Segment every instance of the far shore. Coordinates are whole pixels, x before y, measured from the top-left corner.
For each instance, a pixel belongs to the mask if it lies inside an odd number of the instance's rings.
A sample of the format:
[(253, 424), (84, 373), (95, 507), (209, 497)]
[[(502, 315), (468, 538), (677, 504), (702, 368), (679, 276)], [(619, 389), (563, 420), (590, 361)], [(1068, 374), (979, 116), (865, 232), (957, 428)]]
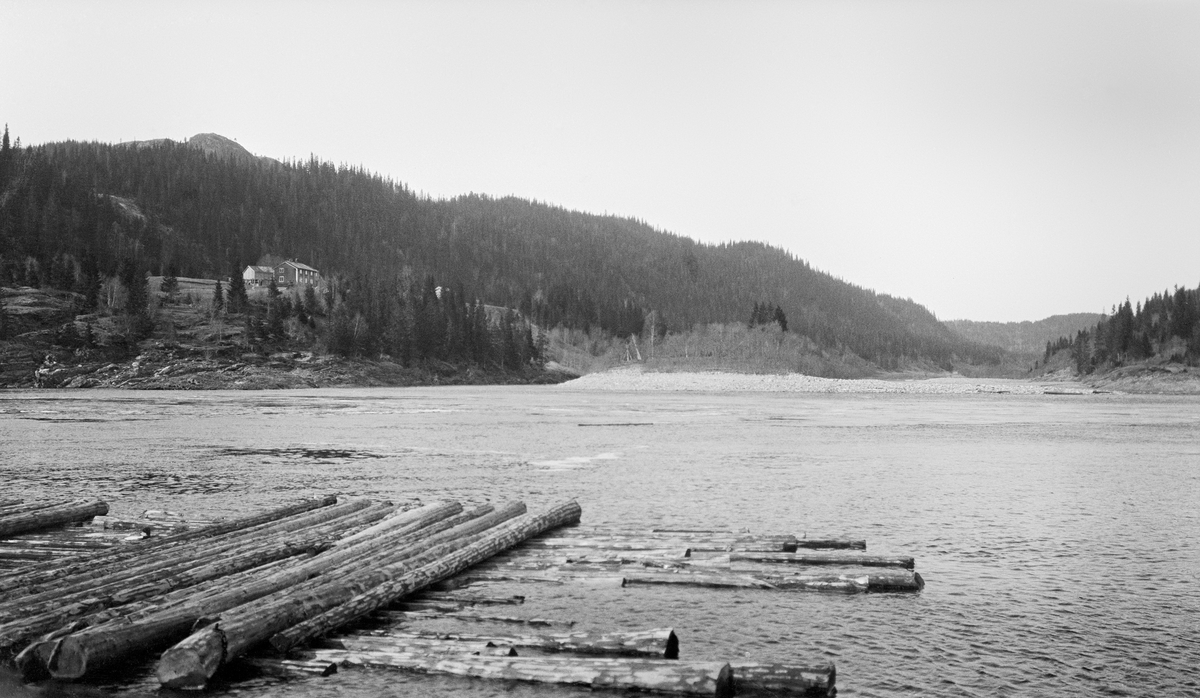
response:
[(879, 393), (902, 394), (1007, 394), (1030, 395), (1085, 395), (1106, 393), (1200, 394), (1200, 374), (1192, 373), (1183, 379), (1178, 376), (1140, 376), (1136, 379), (1093, 381), (1042, 379), (971, 378), (955, 374), (932, 377), (897, 379), (864, 378), (856, 379), (823, 378), (794, 373), (786, 374), (758, 374), (716, 371), (678, 372), (648, 372), (640, 366), (623, 366), (601, 372), (592, 373), (558, 385), (556, 389), (602, 391), (764, 392), (871, 394)]

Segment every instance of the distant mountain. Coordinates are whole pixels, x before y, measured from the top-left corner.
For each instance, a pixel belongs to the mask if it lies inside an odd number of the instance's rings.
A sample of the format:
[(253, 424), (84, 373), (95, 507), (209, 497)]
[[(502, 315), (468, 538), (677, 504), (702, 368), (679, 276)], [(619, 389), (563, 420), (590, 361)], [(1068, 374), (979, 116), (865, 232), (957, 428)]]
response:
[(438, 285), (456, 287), (463, 298), (516, 308), (542, 326), (602, 331), (622, 337), (642, 333), (652, 310), (657, 324), (676, 331), (710, 323), (748, 322), (754, 303), (778, 305), (786, 315), (790, 330), (809, 337), (822, 351), (853, 354), (889, 370), (917, 361), (949, 368), (957, 363), (996, 364), (1004, 352), (953, 333), (921, 304), (885, 295), (837, 279), (783, 250), (753, 241), (712, 245), (658, 230), (636, 219), (590, 214), (511, 197), (497, 198), (474, 194), (441, 201), (418, 196), (401, 184), (361, 170), (319, 161), (280, 163), (251, 155), (236, 142), (214, 134), (200, 134), (183, 143), (163, 139), (131, 146), (69, 142), (17, 149), (6, 179), (0, 177), (0, 284), (52, 278), (51, 286), (64, 287), (133, 264), (161, 273), (170, 267), (186, 277), (226, 277), (267, 253), (302, 261), (341, 281), (342, 294), (361, 311), (372, 332), (383, 332), (397, 301), (393, 291), (432, 276)]
[(1072, 337), (1079, 331), (1094, 326), (1103, 315), (1093, 313), (1074, 313), (1051, 316), (1041, 320), (1003, 323), (997, 322), (982, 322), (967, 320), (953, 320), (943, 323), (951, 330), (966, 339), (984, 344), (993, 345), (1015, 353), (1026, 354), (1040, 354), (1044, 352), (1047, 343), (1056, 341), (1061, 337)]

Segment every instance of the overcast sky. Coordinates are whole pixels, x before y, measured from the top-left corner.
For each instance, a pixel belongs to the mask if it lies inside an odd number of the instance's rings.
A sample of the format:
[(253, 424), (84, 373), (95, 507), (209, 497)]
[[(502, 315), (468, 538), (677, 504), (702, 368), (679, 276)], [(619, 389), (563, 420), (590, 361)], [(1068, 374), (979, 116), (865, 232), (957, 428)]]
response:
[(855, 284), (921, 302), (943, 319), (1032, 320), (1063, 312), (1093, 311), (1179, 285), (1200, 285), (1200, 1), (1068, 1), (590, 2), (70, 2), (0, 0), (0, 117), (26, 145), (66, 139), (114, 142), (217, 132), (257, 153), (283, 159), (309, 156), (364, 166), (438, 198), (470, 192), (527, 197), (585, 211), (626, 215), (701, 241), (760, 240), (788, 249), (812, 265)]

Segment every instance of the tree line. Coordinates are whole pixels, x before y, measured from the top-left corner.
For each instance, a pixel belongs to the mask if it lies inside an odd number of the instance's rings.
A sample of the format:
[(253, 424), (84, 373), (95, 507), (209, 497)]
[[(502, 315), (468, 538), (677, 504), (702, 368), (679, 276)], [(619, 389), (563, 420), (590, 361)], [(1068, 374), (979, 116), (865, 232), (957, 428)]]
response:
[(1144, 301), (1132, 305), (1128, 298), (1089, 329), (1081, 330), (1074, 336), (1047, 343), (1044, 357), (1047, 361), (1057, 352), (1068, 351), (1077, 370), (1084, 374), (1157, 357), (1194, 365), (1200, 364), (1200, 286), (1194, 289), (1176, 287), (1173, 292), (1156, 293)]
[(818, 271), (791, 253), (760, 243), (701, 244), (630, 218), (588, 214), (512, 197), (496, 198), (474, 194), (439, 201), (418, 195), (403, 184), (359, 168), (334, 165), (315, 158), (283, 163), (222, 157), (170, 141), (147, 144), (56, 143), (34, 147), (11, 147), (0, 185), (0, 282), (69, 288), (99, 275), (114, 276), (126, 259), (160, 275), (173, 268), (181, 276), (218, 278), (268, 253), (298, 259), (324, 272), (358, 279), (435, 278), (442, 287), (462, 288), (462, 300), (515, 308), (539, 326), (585, 329), (620, 337), (689, 328), (696, 324), (744, 321), (745, 307), (771, 296), (791, 329), (827, 349), (852, 352), (886, 367), (904, 359), (925, 359), (949, 366), (956, 362), (997, 363), (1001, 351), (957, 337), (920, 304), (870, 291)]

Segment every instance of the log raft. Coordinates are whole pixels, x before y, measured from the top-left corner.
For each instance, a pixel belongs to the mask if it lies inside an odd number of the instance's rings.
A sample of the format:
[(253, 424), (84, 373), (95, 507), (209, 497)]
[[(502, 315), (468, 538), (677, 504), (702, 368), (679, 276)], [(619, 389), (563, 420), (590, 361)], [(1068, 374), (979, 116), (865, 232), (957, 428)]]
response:
[[(848, 539), (812, 539), (716, 531), (610, 532), (579, 527), (580, 508), (573, 501), (536, 516), (524, 515), (523, 504), (465, 510), (453, 501), (406, 509), (382, 503), (324, 497), (250, 517), (200, 526), (168, 513), (162, 516), (174, 533), (114, 546), (91, 528), (31, 535), (14, 544), (0, 539), (0, 552), (57, 559), (13, 572), (0, 571), (0, 660), (6, 652), (27, 679), (78, 680), (106, 669), (135, 664), (148, 652), (163, 651), (155, 673), (163, 687), (202, 687), (228, 662), (256, 648), (292, 655), (281, 660), (256, 659), (287, 669), (326, 674), (337, 666), (363, 666), (691, 695), (831, 695), (835, 677), (832, 665), (805, 666), (679, 661), (678, 637), (669, 629), (638, 633), (501, 631), (499, 635), (381, 633), (377, 625), (348, 636), (316, 641), (322, 653), (343, 653), (337, 662), (298, 649), (300, 644), (366, 617), (425, 617), (538, 625), (545, 621), (486, 612), (477, 606), (520, 604), (524, 597), (424, 591), (440, 583), (451, 589), (468, 582), (505, 580), (598, 585), (677, 584), (713, 587), (833, 591), (918, 590), (923, 584), (910, 559), (832, 552), (865, 550), (865, 542)], [(0, 520), (54, 512), (78, 502), (0, 503)], [(785, 562), (828, 566), (817, 573), (779, 564)]]

